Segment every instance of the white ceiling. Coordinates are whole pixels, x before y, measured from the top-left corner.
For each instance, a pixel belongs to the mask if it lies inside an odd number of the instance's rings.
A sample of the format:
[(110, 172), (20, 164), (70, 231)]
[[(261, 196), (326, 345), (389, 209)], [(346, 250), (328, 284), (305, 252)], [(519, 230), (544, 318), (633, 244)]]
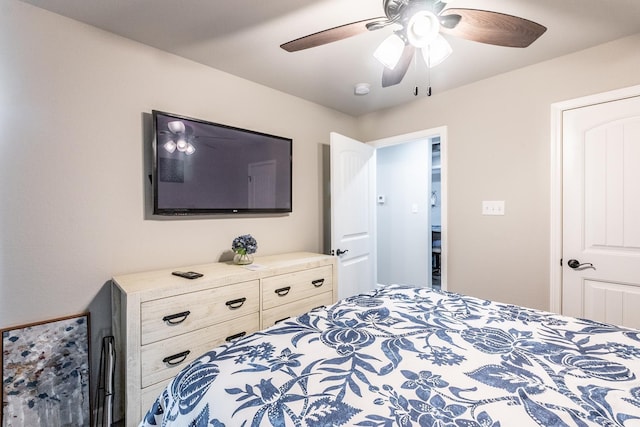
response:
[[(420, 98), (426, 96), (428, 73), (423, 63), (412, 66), (401, 84), (386, 88), (381, 87), (382, 66), (371, 56), (377, 45), (392, 31), (391, 27), (311, 49), (289, 53), (278, 47), (283, 43), (317, 31), (360, 20), (384, 15), (381, 0), (40, 0), (22, 0), (28, 3), (267, 86), (355, 116), (415, 100), (413, 89), (418, 84)], [(640, 0), (449, 0), (448, 6), (490, 10), (518, 16), (540, 23), (549, 29), (527, 49), (499, 47), (448, 37), (454, 52), (445, 62), (431, 70), (430, 79), (434, 94), (498, 74), (640, 32)], [(371, 92), (365, 96), (354, 96), (354, 85), (362, 82), (371, 83)]]

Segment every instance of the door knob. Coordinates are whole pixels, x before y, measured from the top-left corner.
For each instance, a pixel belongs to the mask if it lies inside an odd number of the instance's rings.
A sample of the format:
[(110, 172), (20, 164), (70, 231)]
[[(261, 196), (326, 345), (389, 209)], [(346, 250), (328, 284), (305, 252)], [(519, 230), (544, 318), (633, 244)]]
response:
[(570, 259), (567, 263), (568, 266), (573, 269), (592, 268), (595, 270), (595, 268), (592, 263), (580, 263), (578, 260), (574, 259)]
[(336, 253), (338, 257), (339, 256), (340, 256), (348, 252), (349, 251), (348, 249), (346, 250), (337, 249)]

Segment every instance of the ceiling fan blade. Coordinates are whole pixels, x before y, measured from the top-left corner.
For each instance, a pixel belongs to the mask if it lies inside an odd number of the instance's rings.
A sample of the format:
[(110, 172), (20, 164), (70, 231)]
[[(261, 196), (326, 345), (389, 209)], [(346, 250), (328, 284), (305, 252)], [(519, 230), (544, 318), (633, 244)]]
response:
[(441, 27), (442, 33), (478, 42), (507, 47), (527, 47), (536, 40), (546, 31), (546, 27), (532, 21), (514, 16), (491, 11), (459, 8), (445, 9), (441, 14), (443, 18), (449, 15), (460, 15), (462, 20), (453, 28)]
[[(296, 39), (280, 45), (281, 48), (289, 52), (293, 52), (315, 47), (348, 38), (369, 31), (366, 24), (382, 21), (386, 21), (387, 17), (377, 17), (347, 24), (325, 30)], [(371, 30), (382, 28), (382, 26), (378, 27), (374, 25)]]
[(405, 75), (408, 69), (415, 52), (415, 46), (408, 44), (406, 44), (402, 54), (397, 64), (394, 69), (390, 69), (385, 66), (382, 77), (382, 86), (383, 88), (395, 85), (401, 82)]

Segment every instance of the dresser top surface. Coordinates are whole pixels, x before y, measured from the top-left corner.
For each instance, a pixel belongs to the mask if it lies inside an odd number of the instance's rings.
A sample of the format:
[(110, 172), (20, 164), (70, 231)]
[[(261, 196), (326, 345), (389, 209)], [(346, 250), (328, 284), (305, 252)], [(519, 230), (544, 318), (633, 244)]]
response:
[[(235, 265), (230, 261), (186, 266), (114, 276), (111, 281), (123, 292), (128, 295), (149, 293), (159, 293), (180, 291), (189, 292), (212, 287), (262, 278), (335, 263), (335, 258), (327, 255), (305, 252), (294, 252), (285, 254), (254, 257), (254, 263), (246, 266)], [(204, 275), (200, 278), (196, 279), (187, 279), (172, 275), (172, 271), (195, 271)]]

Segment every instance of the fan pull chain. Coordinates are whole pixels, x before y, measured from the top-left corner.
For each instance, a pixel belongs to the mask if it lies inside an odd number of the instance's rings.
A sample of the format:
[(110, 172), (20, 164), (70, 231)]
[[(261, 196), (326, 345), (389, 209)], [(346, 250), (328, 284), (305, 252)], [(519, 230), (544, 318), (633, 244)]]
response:
[(417, 56), (415, 53), (413, 57), (414, 63), (414, 92), (413, 90), (414, 96), (418, 96), (419, 92), (418, 81), (417, 74), (418, 76), (417, 63), (418, 63)]
[(427, 49), (429, 49), (428, 53), (428, 57), (427, 70), (428, 68), (427, 74), (428, 83), (427, 81), (428, 88), (427, 91), (427, 96), (430, 97), (432, 93), (431, 82), (431, 65), (430, 67), (431, 54), (430, 49), (431, 51), (431, 45), (427, 45)]
[[(430, 51), (431, 46), (427, 45), (424, 49), (429, 49), (426, 62), (427, 70), (427, 95), (429, 98), (432, 94), (431, 81)], [(417, 55), (414, 55), (414, 75), (416, 76), (414, 80), (415, 81), (414, 88), (414, 96), (418, 96), (419, 92), (419, 87), (417, 81), (418, 80), (417, 76), (418, 72), (417, 67)]]

